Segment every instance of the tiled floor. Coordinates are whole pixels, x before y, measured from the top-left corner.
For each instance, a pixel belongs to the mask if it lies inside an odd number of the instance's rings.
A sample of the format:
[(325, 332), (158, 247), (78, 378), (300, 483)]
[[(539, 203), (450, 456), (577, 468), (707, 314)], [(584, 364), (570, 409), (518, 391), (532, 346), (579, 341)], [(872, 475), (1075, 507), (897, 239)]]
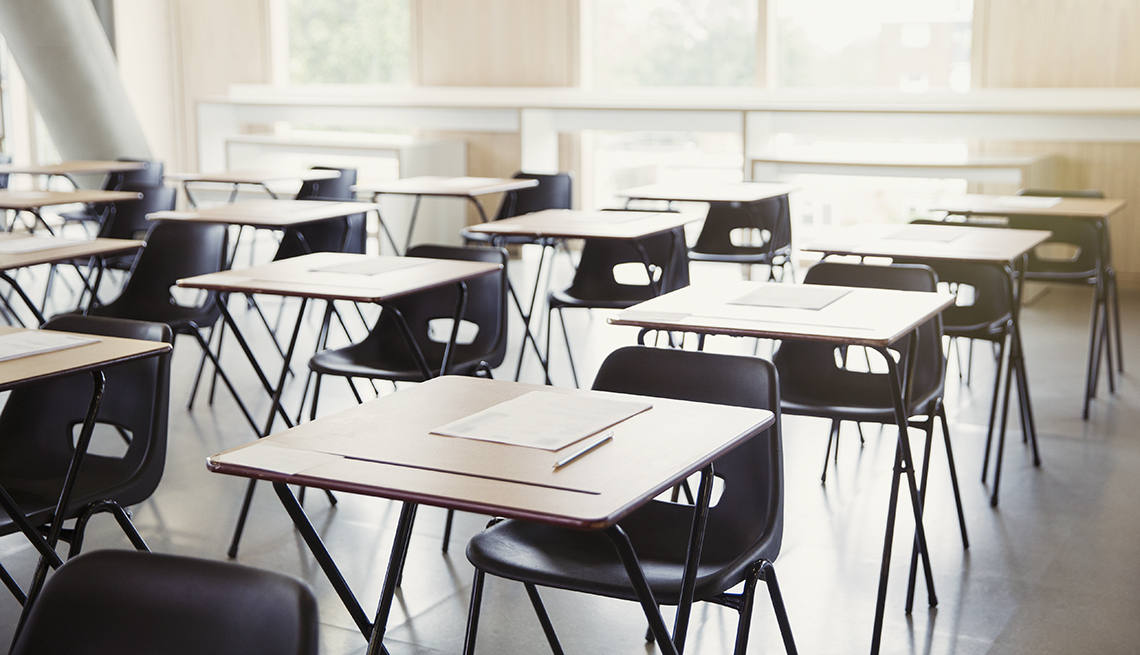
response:
[[(963, 385), (951, 364), (948, 407), (972, 545), (962, 550), (940, 445), (935, 448), (928, 523), (939, 606), (928, 609), (921, 585), (914, 613), (903, 613), (910, 531), (905, 503), (900, 514), (883, 641), (884, 653), (1140, 653), (1140, 477), (1140, 392), (1132, 375), (1123, 378), (1114, 397), (1103, 389), (1088, 423), (1079, 420), (1090, 290), (1053, 286), (1024, 311), (1027, 358), (1045, 463), (1035, 470), (1016, 431), (1008, 446), (1001, 507), (989, 508), (987, 487), (979, 482), (992, 363), (976, 348), (972, 386)], [(776, 565), (801, 653), (865, 653), (869, 646), (894, 440), (893, 430), (864, 426), (866, 444), (861, 448), (853, 426), (845, 427), (837, 463), (831, 463), (826, 486), (818, 481), (828, 425), (819, 419), (785, 419), (786, 493), (785, 545)], [(134, 510), (137, 525), (154, 550), (223, 559), (246, 481), (207, 473), (205, 456), (247, 442), (253, 434), (222, 390), (211, 407), (201, 399), (191, 412), (185, 405), (198, 356), (194, 344), (183, 336), (176, 347), (167, 470), (157, 494)], [(419, 514), (403, 585), (398, 595), (386, 643), (391, 653), (455, 653), (461, 649), (471, 572), (462, 551), (465, 540), (485, 523), (486, 517), (459, 514), (450, 554), (439, 552), (444, 511), (425, 507)], [(297, 575), (312, 584), (321, 602), (323, 653), (363, 653), (365, 642), (265, 485), (259, 489), (238, 562)], [(399, 507), (391, 502), (343, 495), (334, 509), (317, 493), (307, 500), (312, 519), (370, 613), (374, 608)], [(647, 653), (643, 619), (636, 605), (548, 591), (551, 615), (569, 653)], [(491, 580), (485, 600), (479, 653), (544, 653), (546, 645), (520, 585)], [(634, 332), (606, 325), (604, 312), (567, 313), (581, 378), (588, 381), (606, 352), (634, 341)], [(735, 614), (719, 607), (697, 609), (688, 647), (690, 653), (730, 653)], [(768, 601), (760, 595), (749, 649), (754, 653), (783, 652)], [(0, 561), (24, 581), (35, 563), (31, 550), (18, 535), (0, 539)], [(1124, 293), (1125, 357), (1132, 368), (1140, 367), (1135, 327), (1140, 319), (1140, 297)], [(230, 347), (230, 370), (263, 417), (267, 404), (252, 375)], [(128, 546), (107, 518), (90, 531), (86, 548)], [(329, 381), (322, 395), (322, 414), (353, 402), (342, 382)], [(19, 610), (16, 602), (0, 596), (0, 639), (7, 643)], [(694, 267), (695, 283), (737, 275), (735, 268)], [(711, 349), (751, 353), (753, 343), (713, 338)], [(555, 383), (570, 384), (564, 354), (556, 347)], [(523, 379), (541, 379), (530, 357)], [(359, 337), (363, 325), (348, 318)]]

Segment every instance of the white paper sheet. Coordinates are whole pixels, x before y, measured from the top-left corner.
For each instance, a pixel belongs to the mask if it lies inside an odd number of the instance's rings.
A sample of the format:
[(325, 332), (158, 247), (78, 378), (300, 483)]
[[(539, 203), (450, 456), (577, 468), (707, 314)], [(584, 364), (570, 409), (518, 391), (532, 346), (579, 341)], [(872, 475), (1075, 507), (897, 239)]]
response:
[(7, 334), (0, 336), (0, 361), (4, 361), (49, 352), (101, 342), (99, 338), (77, 336), (50, 331), (36, 331), (30, 330)]
[(555, 451), (588, 437), (652, 407), (650, 403), (615, 399), (596, 395), (570, 394), (535, 391), (432, 430), (434, 434), (480, 440)]
[(902, 228), (884, 237), (890, 239), (948, 243), (968, 233), (970, 227), (949, 225), (910, 225)]
[(421, 265), (427, 262), (422, 260), (417, 262), (415, 258), (363, 258), (349, 262), (315, 268), (310, 271), (320, 272), (365, 275), (372, 276), (400, 269)]
[(812, 285), (767, 284), (727, 304), (734, 305), (745, 305), (749, 306), (813, 310), (820, 310), (851, 292), (850, 289)]

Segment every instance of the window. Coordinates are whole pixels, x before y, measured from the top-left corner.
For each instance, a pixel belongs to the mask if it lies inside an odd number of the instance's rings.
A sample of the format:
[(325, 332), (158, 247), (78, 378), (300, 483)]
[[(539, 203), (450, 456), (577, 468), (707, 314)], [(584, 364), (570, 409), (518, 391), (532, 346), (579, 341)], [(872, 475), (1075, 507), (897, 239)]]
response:
[(972, 0), (781, 0), (766, 0), (775, 4), (774, 38), (776, 67), (774, 85), (780, 87), (866, 87), (916, 92), (939, 90), (965, 91), (969, 89), (972, 27)]
[(755, 84), (756, 74), (758, 13), (759, 0), (594, 0), (588, 29), (593, 38), (583, 46), (591, 50), (593, 85), (599, 87), (665, 86), (746, 86)]
[(409, 0), (288, 0), (288, 58), (289, 82), (293, 84), (408, 84), (410, 77), (410, 19)]

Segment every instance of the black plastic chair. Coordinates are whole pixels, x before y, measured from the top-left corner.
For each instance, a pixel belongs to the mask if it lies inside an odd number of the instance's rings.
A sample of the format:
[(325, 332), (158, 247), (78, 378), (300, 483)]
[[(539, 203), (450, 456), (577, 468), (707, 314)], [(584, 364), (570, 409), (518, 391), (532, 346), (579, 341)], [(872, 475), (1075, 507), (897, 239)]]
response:
[(226, 225), (188, 222), (173, 220), (154, 221), (146, 238), (147, 246), (139, 256), (120, 295), (110, 303), (91, 309), (91, 315), (150, 321), (167, 324), (175, 335), (183, 334), (192, 336), (214, 366), (249, 423), (259, 435), (261, 428), (243, 404), (201, 331), (214, 327), (221, 315), (219, 293), (209, 291), (200, 296), (196, 304), (180, 304), (171, 292), (179, 279), (217, 272), (225, 269), (228, 229)]
[[(402, 316), (421, 351), (427, 360), (433, 377), (439, 374), (439, 368), (449, 336), (458, 296), (454, 284), (398, 298), (386, 303), (376, 324), (365, 339), (349, 346), (319, 352), (310, 359), (309, 367), (317, 375), (311, 413), (315, 417), (322, 375), (332, 375), (349, 378), (358, 378), (397, 381), (423, 381), (425, 377), (398, 324), (397, 312)], [(500, 248), (467, 248), (450, 246), (420, 245), (412, 248), (406, 256), (498, 263), (505, 267), (497, 273), (468, 281), (466, 308), (462, 323), (458, 338), (447, 373), (460, 375), (487, 374), (501, 364), (505, 356), (506, 340), (506, 276), (507, 252)], [(469, 328), (478, 328), (475, 335), (465, 340), (464, 333)], [(358, 403), (362, 399), (353, 387)]]
[[(9, 174), (5, 173), (0, 175), (0, 189), (4, 189), (8, 188), (9, 180)], [(12, 160), (11, 155), (4, 153), (0, 153), (0, 164), (10, 164)]]
[[(688, 258), (683, 228), (677, 228), (669, 232), (634, 241), (590, 239), (585, 241), (573, 279), (568, 287), (550, 292), (548, 296), (546, 348), (545, 359), (549, 363), (551, 334), (553, 330), (552, 313), (557, 311), (563, 334), (575, 386), (579, 386), (563, 311), (570, 308), (605, 309), (623, 309), (665, 293), (688, 286), (689, 282)], [(630, 264), (637, 265), (648, 279), (641, 283), (624, 283), (617, 278), (616, 267)]]
[[(110, 512), (136, 548), (147, 548), (123, 507), (140, 503), (154, 492), (162, 476), (166, 452), (170, 373), (170, 352), (106, 368), (106, 380), (96, 425), (96, 438), (113, 438), (101, 455), (90, 451), (84, 458), (64, 517), (77, 520), (73, 529), (61, 531), (61, 538), (69, 542), (71, 556), (81, 551), (84, 530), (90, 517), (99, 512)], [(32, 525), (46, 528), (51, 521), (74, 453), (76, 427), (84, 424), (94, 386), (90, 374), (83, 373), (43, 381), (13, 389), (0, 416), (0, 485), (12, 496)], [(63, 314), (46, 322), (43, 329), (172, 343), (171, 329), (160, 323)], [(26, 598), (14, 580), (0, 567), (0, 579), (21, 602)], [(19, 530), (7, 513), (0, 512), (0, 536)]]
[[(133, 162), (140, 162), (144, 164), (143, 168), (137, 170), (107, 173), (100, 188), (107, 191), (128, 190), (141, 190), (163, 187), (164, 164), (159, 161), (132, 159), (128, 158), (117, 158), (116, 161)], [(70, 223), (96, 224), (102, 229), (102, 223), (110, 214), (107, 206), (98, 207), (93, 211), (89, 208), (73, 212), (67, 212), (60, 214), (65, 226)]]
[[(826, 480), (826, 467), (833, 440), (838, 454), (839, 423), (843, 421), (866, 422), (895, 425), (896, 421), (889, 382), (885, 374), (872, 373), (869, 366), (853, 365), (852, 347), (837, 349), (834, 345), (784, 340), (772, 358), (780, 372), (783, 413), (832, 419), (822, 479)], [(935, 418), (940, 419), (963, 543), (968, 548), (968, 539), (943, 401), (946, 363), (942, 348), (942, 319), (938, 315), (917, 329), (916, 360), (908, 373), (910, 380), (907, 416), (926, 416), (920, 427), (927, 433), (921, 479), (920, 494), (924, 499)], [(806, 274), (804, 283), (933, 292), (937, 290), (938, 277), (928, 266), (899, 264), (887, 266), (825, 262), (814, 265)], [(911, 337), (903, 337), (893, 347), (905, 358)]]
[[(132, 184), (123, 186), (120, 190), (138, 192), (142, 197), (136, 200), (119, 201), (112, 203), (106, 218), (101, 224), (97, 236), (101, 238), (144, 239), (152, 226), (152, 222), (147, 220), (148, 214), (164, 211), (170, 211), (175, 208), (177, 189), (170, 187), (159, 186), (149, 187), (136, 186)], [(132, 254), (107, 258), (105, 264), (109, 268), (129, 271), (138, 255)]]
[(122, 551), (97, 551), (69, 561), (49, 579), (12, 646), (11, 655), (27, 655), (53, 653), (76, 655), (102, 655), (112, 653), (159, 653), (167, 655), (317, 655), (319, 644), (319, 619), (316, 601), (308, 586), (287, 576), (240, 565), (171, 555)]
[[(599, 370), (593, 389), (765, 409), (776, 412), (776, 425), (714, 462), (714, 473), (724, 484), (723, 493), (710, 509), (694, 598), (736, 609), (739, 613), (735, 654), (742, 655), (747, 647), (755, 586), (760, 579), (766, 582), (788, 654), (797, 652), (772, 564), (781, 547), (783, 522), (783, 487), (779, 387), (774, 365), (760, 358), (628, 346), (610, 354)], [(485, 574), (523, 582), (554, 653), (562, 652), (536, 587), (552, 587), (635, 601), (637, 596), (611, 542), (599, 532), (573, 530), (509, 519), (490, 526), (470, 541), (466, 556), (476, 568), (465, 652), (474, 653)], [(666, 606), (678, 604), (693, 507), (654, 499), (619, 522), (633, 544), (655, 599)], [(743, 582), (741, 594), (727, 591)]]
[[(519, 171), (512, 175), (512, 179), (529, 179), (538, 180), (539, 185), (505, 193), (497, 212), (492, 220), (498, 220), (549, 209), (572, 209), (572, 191), (573, 179), (571, 173), (541, 174), (527, 173)], [(516, 237), (504, 235), (494, 236), (476, 233), (464, 234), (466, 241), (494, 242), (499, 244), (516, 243), (533, 243), (535, 239), (525, 236)]]
[[(1115, 378), (1112, 365), (1113, 355), (1112, 333), (1115, 332), (1117, 369), (1123, 373), (1122, 335), (1115, 270), (1111, 262), (1111, 245), (1108, 222), (1092, 222), (1076, 218), (1063, 217), (1009, 216), (1008, 227), (1019, 229), (1050, 230), (1053, 235), (1029, 254), (1026, 279), (1094, 286), (1094, 294), (1090, 333), (1085, 395), (1082, 416), (1088, 418), (1091, 399), (1096, 396), (1101, 360), (1107, 354), (1107, 375), (1110, 392), (1115, 392)], [(1097, 190), (1020, 189), (1018, 195), (1029, 196), (1104, 199), (1104, 194)], [(1050, 256), (1050, 249), (1059, 247), (1068, 250), (1059, 256)]]
[(781, 278), (791, 265), (791, 223), (788, 199), (786, 195), (754, 203), (712, 203), (696, 242), (689, 250), (689, 259), (697, 261), (723, 262), (750, 265), (765, 265), (769, 267), (768, 280), (775, 280), (775, 269), (781, 268)]
[[(313, 222), (286, 231), (274, 257), (274, 261), (314, 252), (339, 252), (364, 253), (366, 244), (366, 228), (365, 213), (360, 213), (346, 217)], [(354, 169), (343, 169), (315, 166), (313, 170), (335, 170), (340, 172), (340, 177), (328, 180), (305, 181), (294, 199), (301, 200), (351, 201), (356, 199), (354, 188), (358, 172)]]

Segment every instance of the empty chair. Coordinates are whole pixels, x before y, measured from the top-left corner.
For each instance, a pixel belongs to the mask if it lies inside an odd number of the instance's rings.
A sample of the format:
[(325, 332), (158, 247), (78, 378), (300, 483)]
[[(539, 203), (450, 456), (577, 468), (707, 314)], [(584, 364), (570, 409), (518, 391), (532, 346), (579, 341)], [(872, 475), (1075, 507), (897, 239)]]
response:
[[(1082, 416), (1088, 418), (1091, 399), (1096, 396), (1101, 360), (1107, 359), (1107, 375), (1110, 392), (1116, 391), (1112, 362), (1113, 342), (1112, 335), (1115, 331), (1117, 369), (1123, 373), (1122, 337), (1115, 269), (1111, 263), (1111, 246), (1108, 223), (1070, 217), (1010, 216), (1008, 223), (1010, 228), (1047, 230), (1054, 234), (1029, 254), (1026, 279), (1093, 286), (1094, 292), (1090, 331), (1085, 393)], [(1017, 195), (1103, 199), (1105, 194), (1097, 190), (1067, 190), (1021, 189)]]
[[(169, 398), (170, 352), (106, 367), (104, 393), (97, 419), (95, 437), (105, 447), (85, 455), (64, 518), (78, 520), (73, 531), (63, 533), (74, 555), (82, 548), (83, 530), (91, 514), (110, 511), (136, 547), (146, 547), (123, 508), (146, 500), (156, 488), (162, 476), (165, 460)], [(33, 526), (47, 527), (51, 521), (73, 456), (77, 426), (83, 425), (93, 393), (92, 375), (83, 373), (36, 382), (13, 390), (0, 416), (0, 485), (11, 495)], [(164, 324), (88, 316), (63, 315), (46, 322), (43, 329), (171, 343), (171, 330)], [(8, 515), (0, 511), (0, 534), (11, 534), (19, 529)], [(17, 598), (23, 599), (23, 592), (1, 568), (0, 577)]]
[[(659, 295), (687, 286), (689, 282), (688, 260), (683, 228), (677, 228), (669, 232), (633, 241), (592, 239), (586, 240), (571, 285), (548, 293), (546, 361), (550, 362), (550, 344), (553, 327), (551, 314), (557, 310), (562, 330), (575, 386), (578, 382), (563, 311), (570, 308), (624, 309)], [(626, 267), (631, 277), (623, 280), (619, 274), (620, 267)]]
[(319, 644), (319, 618), (315, 597), (306, 585), (284, 575), (235, 564), (162, 554), (99, 550), (68, 561), (49, 579), (12, 646), (11, 655), (54, 653), (74, 655), (102, 655), (112, 653), (146, 653), (171, 655), (317, 655)]
[[(395, 381), (421, 381), (426, 378), (399, 327), (397, 313), (402, 317), (431, 369), (431, 376), (438, 375), (446, 344), (450, 336), (458, 295), (454, 284), (397, 298), (385, 304), (378, 320), (366, 339), (348, 346), (319, 352), (310, 359), (309, 367), (317, 375), (311, 412), (315, 418), (322, 375), (332, 375), (350, 378), (381, 379)], [(412, 248), (406, 256), (500, 263), (504, 268), (498, 272), (468, 281), (466, 308), (447, 373), (460, 375), (486, 373), (503, 362), (506, 345), (506, 274), (507, 252), (500, 248), (466, 248), (450, 246), (421, 245)]]
[[(286, 231), (274, 257), (274, 261), (313, 252), (341, 252), (364, 253), (366, 244), (366, 225), (364, 212), (341, 218), (329, 219), (305, 224)], [(327, 180), (305, 181), (294, 199), (302, 200), (352, 201), (356, 199), (354, 188), (358, 172), (354, 169), (333, 169), (326, 167), (313, 167), (313, 169), (340, 171), (340, 177)]]
[(768, 280), (776, 280), (775, 271), (778, 267), (783, 273), (791, 264), (791, 224), (788, 197), (784, 195), (752, 203), (712, 203), (696, 242), (689, 252), (690, 259), (696, 261), (728, 262), (749, 265), (765, 265), (769, 267)]
[[(599, 370), (593, 389), (765, 409), (775, 412), (776, 423), (712, 464), (714, 472), (723, 484), (723, 492), (710, 510), (696, 585), (695, 599), (735, 608), (739, 613), (735, 654), (742, 655), (747, 647), (755, 584), (762, 579), (768, 588), (788, 654), (796, 650), (772, 563), (780, 551), (783, 523), (783, 484), (779, 389), (775, 367), (764, 359), (680, 350), (630, 347), (610, 353)], [(638, 597), (612, 543), (600, 531), (581, 531), (507, 519), (491, 526), (471, 539), (466, 556), (476, 568), (465, 653), (474, 653), (484, 581), (487, 574), (524, 583), (554, 652), (562, 652), (536, 587), (552, 587), (635, 601)], [(655, 599), (663, 605), (678, 604), (693, 510), (691, 506), (652, 500), (618, 523), (631, 540)], [(742, 582), (741, 593), (727, 593)]]
[[(505, 193), (498, 211), (492, 220), (498, 220), (549, 209), (572, 209), (572, 187), (573, 179), (571, 173), (541, 174), (527, 173), (519, 171), (511, 177), (515, 179), (533, 179), (539, 182), (537, 186), (513, 191)], [(528, 243), (534, 240), (529, 237), (513, 237), (501, 235), (493, 237), (476, 233), (465, 234), (466, 239), (470, 241), (489, 241), (493, 240), (497, 243)]]
[[(116, 161), (133, 162), (141, 162), (144, 166), (137, 170), (107, 173), (101, 186), (102, 190), (114, 191), (121, 190), (139, 190), (159, 187), (163, 186), (164, 166), (162, 162), (127, 158), (117, 158)], [(67, 212), (60, 215), (64, 221), (65, 227), (69, 223), (79, 223), (100, 225), (109, 215), (109, 206), (94, 207), (73, 212)]]
[[(111, 203), (109, 213), (101, 225), (97, 236), (101, 238), (144, 239), (153, 223), (147, 220), (147, 215), (161, 211), (172, 211), (175, 207), (177, 189), (170, 187), (159, 186), (149, 187), (131, 185), (123, 186), (122, 191), (138, 192), (142, 198)], [(131, 254), (108, 258), (105, 263), (108, 267), (129, 271), (137, 255)]]
[(210, 359), (249, 423), (259, 435), (261, 428), (245, 407), (212, 352), (202, 331), (213, 327), (221, 316), (218, 293), (212, 291), (202, 294), (192, 303), (182, 303), (171, 293), (179, 279), (221, 271), (225, 267), (228, 229), (227, 225), (162, 220), (154, 222), (146, 238), (147, 246), (137, 259), (119, 296), (109, 303), (90, 310), (93, 315), (166, 323), (175, 334), (191, 335)]
[[(866, 362), (854, 355), (855, 347), (839, 349), (832, 345), (798, 341), (784, 341), (772, 358), (780, 373), (782, 411), (787, 414), (813, 416), (832, 419), (832, 428), (824, 463), (824, 475), (833, 440), (837, 448), (840, 421), (870, 422), (897, 425), (889, 382), (886, 375), (872, 372), (869, 354)], [(908, 417), (926, 416), (921, 426), (927, 435), (920, 492), (924, 497), (935, 418), (940, 418), (963, 544), (969, 546), (943, 401), (944, 395), (945, 359), (942, 349), (942, 318), (938, 315), (917, 328), (916, 360), (910, 373)], [(933, 292), (937, 290), (937, 278), (933, 270), (926, 266), (906, 264), (887, 266), (825, 262), (814, 265), (806, 274), (804, 283)], [(910, 345), (908, 335), (892, 346), (904, 357)]]

